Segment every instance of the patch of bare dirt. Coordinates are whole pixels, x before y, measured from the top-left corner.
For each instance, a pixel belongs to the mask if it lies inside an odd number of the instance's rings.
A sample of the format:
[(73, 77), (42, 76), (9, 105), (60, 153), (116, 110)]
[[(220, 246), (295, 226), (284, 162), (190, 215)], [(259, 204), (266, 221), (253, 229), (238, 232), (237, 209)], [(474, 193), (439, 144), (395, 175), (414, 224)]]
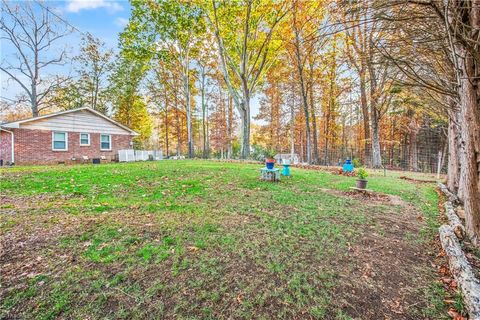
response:
[(386, 205), (392, 205), (406, 207), (411, 207), (410, 204), (403, 200), (398, 196), (369, 191), (362, 192), (360, 191), (345, 191), (330, 189), (322, 188), (321, 190), (327, 193), (332, 194), (339, 196), (346, 197), (361, 201), (366, 204), (373, 205), (377, 205), (381, 204)]
[[(400, 205), (404, 208), (401, 215), (392, 214), (374, 215), (376, 227), (370, 226), (370, 230), (364, 230), (360, 239), (354, 245), (349, 247), (348, 256), (338, 261), (339, 266), (351, 265), (350, 269), (344, 269), (340, 275), (340, 285), (335, 287), (335, 307), (342, 310), (355, 319), (437, 319), (428, 317), (424, 313), (431, 305), (429, 298), (423, 290), (436, 282), (442, 284), (447, 294), (444, 298), (444, 302), (448, 307), (448, 316), (460, 320), (465, 318), (453, 307), (457, 290), (457, 284), (450, 274), (446, 260), (437, 235), (434, 241), (421, 241), (418, 236), (424, 224), (421, 213), (415, 208), (397, 197), (387, 196), (375, 196), (376, 202)], [(381, 232), (377, 231), (378, 225), (382, 227)], [(362, 199), (365, 195), (358, 195)]]
[(413, 210), (402, 213), (402, 219), (393, 219), (376, 215), (375, 221), (382, 227), (382, 232), (367, 229), (357, 243), (350, 248), (346, 261), (339, 261), (340, 264), (352, 265), (350, 269), (340, 275), (341, 285), (336, 287), (335, 294), (338, 298), (336, 303), (338, 308), (346, 311), (352, 317), (362, 319), (412, 319), (421, 318), (421, 311), (427, 308), (429, 301), (416, 289), (420, 287), (428, 287), (434, 278), (430, 269), (433, 252), (432, 250), (406, 237), (408, 233), (415, 235), (419, 233), (422, 223), (417, 219), (418, 213)]
[(51, 194), (43, 193), (41, 194), (25, 196), (15, 195), (10, 195), (0, 194), (0, 214), (14, 214), (24, 212), (33, 209), (52, 208), (57, 208), (61, 206), (65, 206), (70, 199), (75, 198), (81, 198), (76, 195), (67, 195)]
[(25, 215), (21, 214), (15, 217), (15, 223), (11, 229), (1, 235), (0, 256), (0, 263), (2, 270), (3, 285), (7, 288), (15, 287), (21, 284), (25, 278), (32, 278), (39, 274), (51, 275), (60, 265), (64, 265), (69, 262), (68, 251), (64, 252), (55, 252), (56, 258), (52, 261), (46, 257), (45, 250), (56, 245), (59, 238), (75, 232), (81, 225), (78, 217), (66, 214)]
[(399, 178), (403, 180), (406, 180), (415, 183), (437, 183), (437, 181), (435, 180), (417, 179), (405, 176), (400, 176)]

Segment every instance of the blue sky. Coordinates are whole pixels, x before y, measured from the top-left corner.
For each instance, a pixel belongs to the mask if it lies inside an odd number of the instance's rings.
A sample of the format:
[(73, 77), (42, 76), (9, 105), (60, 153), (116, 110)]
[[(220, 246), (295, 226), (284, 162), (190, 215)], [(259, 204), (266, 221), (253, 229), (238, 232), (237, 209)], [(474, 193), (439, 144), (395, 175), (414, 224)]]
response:
[[(88, 32), (104, 41), (109, 48), (117, 49), (118, 35), (123, 29), (130, 15), (130, 3), (126, 0), (78, 0), (50, 1), (46, 0), (43, 4), (67, 21), (76, 28), (82, 32)], [(1, 89), (0, 96), (4, 99), (14, 99), (16, 95), (22, 92), (20, 86), (12, 81), (7, 81), (7, 76), (1, 72)], [(75, 56), (79, 51), (82, 34), (76, 31), (57, 43), (57, 49), (66, 46), (69, 48), (70, 56)], [(2, 40), (0, 54), (2, 60), (5, 59), (15, 64), (16, 59), (13, 55), (13, 48), (4, 40)], [(60, 67), (57, 66), (47, 71), (50, 73), (68, 74), (72, 68), (71, 64)], [(24, 1), (13, 1), (11, 0), (7, 3), (13, 5)]]
[(52, 8), (54, 8), (70, 23), (83, 32), (88, 32), (106, 42), (109, 47), (117, 47), (118, 35), (123, 29), (127, 22), (130, 15), (130, 5), (128, 1), (118, 0), (66, 0), (64, 1), (47, 1), (45, 4)]

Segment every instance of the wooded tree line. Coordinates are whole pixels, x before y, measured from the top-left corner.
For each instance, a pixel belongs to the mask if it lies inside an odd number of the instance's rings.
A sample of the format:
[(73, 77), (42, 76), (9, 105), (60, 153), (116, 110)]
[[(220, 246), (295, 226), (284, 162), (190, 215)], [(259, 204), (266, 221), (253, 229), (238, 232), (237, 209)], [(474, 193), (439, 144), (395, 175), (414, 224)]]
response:
[[(268, 148), (283, 153), (298, 153), (303, 161), (313, 164), (333, 164), (353, 155), (372, 167), (395, 166), (395, 159), (405, 159), (410, 170), (420, 170), (421, 148), (448, 153), (448, 186), (464, 201), (468, 230), (471, 236), (480, 234), (480, 139), (479, 74), (480, 0), (364, 0), (284, 1), (262, 0), (227, 1), (131, 0), (132, 11), (130, 20), (119, 38), (119, 52), (115, 53), (93, 36), (85, 36), (80, 55), (72, 60), (77, 67), (74, 78), (47, 74), (48, 65), (72, 62), (64, 52), (54, 55), (50, 49), (67, 33), (75, 31), (42, 5), (41, 10), (32, 11), (31, 4), (13, 6), (4, 2), (0, 26), (5, 38), (17, 51), (17, 60), (3, 60), (0, 70), (23, 88), (33, 117), (46, 110), (70, 108), (86, 105), (108, 114), (141, 133), (138, 145), (163, 149), (166, 155), (185, 154), (189, 157), (249, 158)], [(259, 104), (259, 110), (252, 124), (252, 106)]]
[[(379, 20), (386, 23), (385, 40), (376, 46), (379, 53), (394, 66), (399, 74), (398, 78), (404, 87), (422, 89), (422, 98), (430, 102), (427, 108), (438, 114), (444, 114), (448, 121), (448, 188), (457, 194), (464, 205), (467, 231), (473, 242), (479, 244), (480, 228), (480, 90), (478, 85), (480, 68), (480, 0), (398, 0), (389, 2), (379, 1), (374, 3), (373, 11)], [(416, 114), (419, 109), (416, 105), (409, 114)]]

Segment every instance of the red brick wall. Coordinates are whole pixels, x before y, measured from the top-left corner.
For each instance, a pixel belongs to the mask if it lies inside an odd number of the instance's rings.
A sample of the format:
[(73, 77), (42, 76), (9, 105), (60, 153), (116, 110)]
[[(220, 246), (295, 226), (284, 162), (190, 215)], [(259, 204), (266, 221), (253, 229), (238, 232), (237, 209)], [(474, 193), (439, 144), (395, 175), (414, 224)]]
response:
[(74, 158), (81, 163), (83, 156), (88, 156), (90, 159), (105, 156), (109, 161), (117, 158), (118, 150), (131, 149), (130, 143), (133, 137), (129, 135), (111, 135), (111, 151), (100, 151), (100, 133), (90, 133), (90, 146), (80, 146), (79, 133), (75, 132), (68, 132), (68, 151), (52, 151), (52, 131), (42, 130), (12, 129), (15, 134), (15, 164), (56, 164), (60, 162), (69, 162)]
[(3, 164), (6, 165), (7, 162), (11, 163), (11, 136), (10, 132), (0, 131), (0, 160), (3, 160)]

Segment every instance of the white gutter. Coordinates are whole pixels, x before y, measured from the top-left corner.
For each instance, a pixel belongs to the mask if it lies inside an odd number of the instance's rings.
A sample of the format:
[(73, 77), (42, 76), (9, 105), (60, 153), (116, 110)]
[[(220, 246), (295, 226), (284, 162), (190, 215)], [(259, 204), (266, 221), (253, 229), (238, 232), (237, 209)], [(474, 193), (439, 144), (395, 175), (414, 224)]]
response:
[(14, 133), (11, 131), (7, 130), (3, 128), (0, 128), (0, 130), (7, 132), (11, 134), (11, 162), (12, 164), (16, 161), (13, 160), (15, 160), (14, 155)]

